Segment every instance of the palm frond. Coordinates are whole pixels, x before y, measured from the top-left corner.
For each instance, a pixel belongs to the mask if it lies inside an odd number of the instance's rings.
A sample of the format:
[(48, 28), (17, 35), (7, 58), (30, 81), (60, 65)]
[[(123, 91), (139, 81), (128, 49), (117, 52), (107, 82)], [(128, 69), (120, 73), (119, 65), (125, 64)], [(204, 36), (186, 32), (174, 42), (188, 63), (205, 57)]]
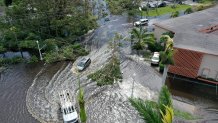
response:
[(165, 114), (165, 109), (164, 105), (167, 106), (172, 107), (172, 100), (171, 95), (166, 85), (164, 85), (161, 90), (159, 95), (158, 102), (159, 106), (161, 111)]
[(163, 113), (160, 109), (160, 111), (162, 118), (162, 122), (165, 123), (172, 123), (173, 122), (174, 114), (173, 108), (168, 106), (163, 105), (165, 108), (165, 113)]
[(154, 104), (150, 102), (146, 102), (140, 99), (130, 99), (130, 101), (133, 107), (137, 108), (136, 109), (139, 113), (142, 118), (148, 123), (159, 123), (163, 122), (161, 121), (161, 117), (159, 111), (158, 112), (157, 108), (153, 107)]

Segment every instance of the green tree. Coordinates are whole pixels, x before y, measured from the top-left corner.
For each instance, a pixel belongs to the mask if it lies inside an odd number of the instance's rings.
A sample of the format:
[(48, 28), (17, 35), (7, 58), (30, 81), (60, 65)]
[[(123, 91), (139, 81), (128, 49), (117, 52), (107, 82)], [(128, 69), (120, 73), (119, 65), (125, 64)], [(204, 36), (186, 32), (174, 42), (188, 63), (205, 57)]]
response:
[(144, 49), (147, 45), (151, 45), (155, 43), (155, 41), (154, 37), (150, 36), (152, 35), (147, 34), (143, 31), (136, 29), (138, 28), (133, 28), (131, 32), (133, 40), (133, 49), (140, 50)]
[(6, 5), (7, 7), (12, 4), (12, 0), (4, 0), (5, 7)]
[(169, 65), (174, 63), (173, 60), (173, 39), (171, 39), (168, 35), (163, 35), (165, 36), (161, 36), (166, 38), (165, 46), (165, 50), (161, 52), (160, 51), (161, 63), (164, 64), (164, 71), (162, 80), (162, 84), (164, 84), (166, 79)]

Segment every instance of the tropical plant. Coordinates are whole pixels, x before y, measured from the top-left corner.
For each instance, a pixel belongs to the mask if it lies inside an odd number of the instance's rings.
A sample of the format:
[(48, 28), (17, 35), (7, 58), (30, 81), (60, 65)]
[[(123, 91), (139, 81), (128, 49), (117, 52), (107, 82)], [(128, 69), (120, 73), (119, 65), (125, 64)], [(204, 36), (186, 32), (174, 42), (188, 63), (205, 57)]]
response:
[(168, 68), (169, 65), (174, 63), (173, 60), (173, 39), (172, 39), (167, 35), (162, 36), (166, 38), (165, 46), (165, 50), (161, 52), (160, 53), (161, 63), (165, 65), (164, 67), (164, 71), (162, 80), (162, 84), (164, 84), (167, 76)]
[(135, 45), (133, 45), (133, 49), (140, 50), (144, 49), (147, 45), (154, 45), (155, 41), (154, 36), (150, 34), (146, 34), (143, 30), (138, 30), (137, 28), (133, 28), (131, 32), (132, 36), (132, 38), (131, 36), (133, 42), (131, 42)]
[(143, 120), (148, 123), (172, 123), (174, 115), (174, 113), (172, 105), (172, 101), (170, 93), (168, 89), (167, 90), (167, 86), (163, 86), (160, 92), (159, 96), (158, 103), (153, 101), (144, 101), (140, 99), (136, 99), (130, 98), (130, 102), (135, 109), (139, 112), (140, 116), (142, 116)]
[(79, 93), (77, 98), (79, 103), (80, 111), (80, 119), (82, 123), (85, 123), (87, 119), (85, 108), (85, 107), (84, 92), (80, 85), (80, 79), (78, 80), (79, 88)]

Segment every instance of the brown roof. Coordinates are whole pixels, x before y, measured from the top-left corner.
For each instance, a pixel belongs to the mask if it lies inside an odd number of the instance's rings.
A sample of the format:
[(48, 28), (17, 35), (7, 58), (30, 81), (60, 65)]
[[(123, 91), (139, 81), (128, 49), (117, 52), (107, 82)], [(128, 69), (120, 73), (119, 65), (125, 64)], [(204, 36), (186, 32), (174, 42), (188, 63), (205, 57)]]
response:
[(200, 67), (203, 56), (203, 53), (190, 50), (178, 48), (175, 48), (175, 53), (173, 57), (174, 61), (174, 65), (170, 65), (169, 67), (169, 71), (167, 72), (179, 75), (190, 78), (196, 78), (198, 74), (198, 71)]

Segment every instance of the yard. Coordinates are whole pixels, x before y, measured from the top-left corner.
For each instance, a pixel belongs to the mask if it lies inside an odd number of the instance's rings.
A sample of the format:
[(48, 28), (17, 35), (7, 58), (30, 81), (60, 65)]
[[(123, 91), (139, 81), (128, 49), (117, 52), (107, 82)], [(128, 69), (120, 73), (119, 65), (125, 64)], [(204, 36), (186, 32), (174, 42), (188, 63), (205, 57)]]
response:
[(144, 11), (143, 10), (143, 15), (146, 16), (158, 16), (163, 15), (169, 13), (171, 13), (176, 11), (187, 10), (185, 9), (192, 7), (189, 5), (176, 5), (176, 8), (172, 8), (171, 6), (161, 7), (162, 8), (157, 8), (157, 11), (154, 7), (154, 9), (149, 9), (148, 13)]

